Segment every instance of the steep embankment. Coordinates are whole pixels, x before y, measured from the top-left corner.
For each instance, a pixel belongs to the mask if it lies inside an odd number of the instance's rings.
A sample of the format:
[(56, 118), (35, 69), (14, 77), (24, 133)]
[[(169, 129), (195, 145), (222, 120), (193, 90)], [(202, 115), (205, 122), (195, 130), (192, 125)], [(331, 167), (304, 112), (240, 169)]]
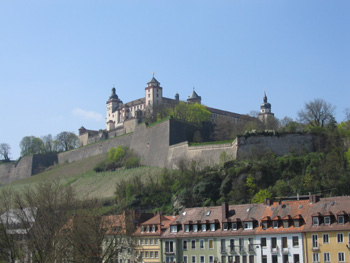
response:
[(44, 172), (33, 176), (16, 181), (6, 186), (8, 186), (20, 191), (28, 187), (34, 187), (38, 184), (44, 182), (52, 182), (56, 181), (66, 186), (70, 185), (74, 187), (77, 193), (79, 199), (95, 198), (102, 199), (108, 199), (113, 198), (116, 186), (116, 183), (123, 179), (138, 175), (142, 175), (144, 179), (150, 176), (158, 176), (162, 168), (152, 167), (143, 167), (125, 170), (123, 169), (112, 172), (95, 173), (92, 169), (98, 163), (107, 158), (108, 153), (103, 154), (91, 157), (78, 161), (56, 165), (51, 167)]

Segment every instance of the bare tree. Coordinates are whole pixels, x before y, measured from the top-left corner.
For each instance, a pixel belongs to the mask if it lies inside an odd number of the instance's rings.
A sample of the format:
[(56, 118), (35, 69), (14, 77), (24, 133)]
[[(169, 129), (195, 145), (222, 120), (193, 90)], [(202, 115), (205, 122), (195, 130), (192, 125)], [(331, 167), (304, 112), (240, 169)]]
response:
[(0, 146), (0, 156), (2, 156), (5, 162), (6, 161), (10, 161), (10, 158), (9, 157), (11, 148), (9, 144), (5, 143), (1, 143)]
[(299, 120), (300, 122), (308, 124), (315, 127), (323, 127), (333, 119), (334, 119), (334, 114), (335, 108), (332, 104), (325, 101), (326, 100), (320, 99), (319, 98), (304, 104), (305, 108), (299, 111), (298, 114)]

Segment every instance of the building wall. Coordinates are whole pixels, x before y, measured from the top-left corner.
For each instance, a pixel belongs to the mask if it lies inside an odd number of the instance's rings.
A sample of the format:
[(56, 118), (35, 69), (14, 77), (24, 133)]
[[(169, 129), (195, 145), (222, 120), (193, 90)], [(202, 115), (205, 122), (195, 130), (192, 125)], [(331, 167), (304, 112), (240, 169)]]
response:
[(23, 178), (30, 177), (32, 174), (32, 170), (33, 156), (26, 156), (26, 157), (19, 158), (21, 159), (16, 163), (9, 163), (1, 164), (0, 167), (0, 182), (3, 184), (7, 184), (16, 180), (22, 179)]
[[(305, 234), (306, 238), (305, 239), (305, 250), (307, 257), (307, 262), (313, 262), (313, 254), (318, 252), (319, 256), (319, 262), (325, 262), (324, 257), (324, 253), (330, 253), (330, 262), (343, 262), (338, 260), (338, 253), (344, 253), (344, 262), (349, 262), (350, 258), (349, 257), (349, 248), (348, 248), (350, 240), (349, 241), (350, 230), (346, 231), (338, 231), (316, 232), (309, 232)], [(314, 249), (312, 245), (312, 235), (318, 235), (318, 249)], [(338, 244), (337, 238), (337, 234), (343, 233), (343, 242)], [(323, 234), (329, 234), (329, 243), (325, 243), (323, 239)]]

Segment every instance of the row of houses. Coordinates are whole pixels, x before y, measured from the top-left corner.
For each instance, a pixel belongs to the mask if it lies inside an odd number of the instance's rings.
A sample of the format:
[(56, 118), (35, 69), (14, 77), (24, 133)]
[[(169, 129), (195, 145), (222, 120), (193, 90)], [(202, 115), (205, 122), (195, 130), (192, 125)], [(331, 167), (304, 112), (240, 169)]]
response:
[(132, 235), (134, 242), (132, 256), (134, 261), (148, 263), (176, 262), (181, 263), (258, 263), (339, 262), (350, 262), (350, 197), (319, 198), (318, 196), (310, 196), (306, 198), (298, 198), (273, 202), (268, 199), (262, 204), (229, 205), (225, 203), (220, 206), (210, 207), (187, 208), (178, 216), (170, 216), (157, 215), (147, 221), (143, 222)]
[[(187, 208), (178, 215), (168, 216), (157, 214), (141, 213), (133, 211), (117, 215), (104, 216), (98, 222), (100, 228), (105, 230), (103, 244), (95, 244), (102, 248), (93, 253), (89, 262), (146, 263), (281, 263), (292, 263), (304, 262), (308, 263), (325, 262), (350, 262), (350, 196), (323, 198), (313, 195), (274, 201), (267, 199), (261, 204), (253, 204), (231, 205), (224, 203), (220, 206), (207, 207)], [(72, 218), (60, 229), (59, 237), (75, 232), (78, 225), (84, 233), (83, 219)], [(10, 234), (28, 234), (30, 230), (20, 229), (15, 232), (16, 218), (11, 211), (5, 214), (10, 215), (12, 227), (8, 230)], [(89, 241), (89, 234), (83, 237), (83, 248)], [(102, 258), (102, 254), (107, 251), (112, 250), (112, 254)], [(71, 262), (72, 256), (68, 256), (61, 262)], [(35, 226), (35, 219), (31, 220), (30, 228)], [(29, 254), (25, 262), (31, 262)], [(1, 218), (3, 222), (5, 213)]]

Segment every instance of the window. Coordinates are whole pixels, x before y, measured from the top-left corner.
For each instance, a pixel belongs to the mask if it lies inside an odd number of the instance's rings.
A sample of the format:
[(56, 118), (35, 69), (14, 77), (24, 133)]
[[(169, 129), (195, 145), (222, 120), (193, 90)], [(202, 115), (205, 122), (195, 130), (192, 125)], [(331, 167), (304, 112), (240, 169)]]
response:
[(221, 239), (221, 252), (226, 252), (226, 240), (225, 239)]
[(196, 256), (192, 256), (192, 259), (191, 263), (196, 263)]
[(144, 226), (141, 226), (141, 233), (145, 232), (144, 231)]
[(200, 256), (200, 263), (205, 263), (205, 257), (204, 256)]
[(144, 243), (144, 240), (142, 238), (140, 241), (141, 245), (145, 244)]
[(187, 256), (183, 256), (183, 261), (184, 263), (188, 263), (188, 259)]
[(344, 262), (345, 260), (345, 253), (343, 252), (339, 252), (338, 255), (338, 261), (340, 262)]
[(150, 239), (150, 245), (153, 245), (153, 239)]
[(289, 221), (287, 220), (283, 220), (283, 228), (289, 228)]
[(158, 251), (155, 251), (155, 258), (156, 258), (160, 257), (158, 255)]
[(146, 232), (149, 233), (150, 231), (150, 226), (147, 226), (146, 228)]
[(253, 222), (244, 222), (244, 230), (253, 229)]
[(343, 233), (338, 233), (337, 236), (337, 243), (343, 243), (344, 241), (344, 237)]
[(338, 216), (338, 224), (344, 224), (344, 216)]
[(193, 232), (197, 232), (198, 230), (198, 225), (196, 224), (194, 225), (193, 226)]
[(200, 249), (204, 249), (205, 248), (205, 244), (203, 239), (202, 239), (199, 241), (200, 245)]
[(267, 229), (268, 223), (267, 221), (263, 221), (262, 224), (262, 229), (265, 230)]
[(312, 248), (318, 248), (318, 235), (312, 235)]
[(210, 229), (211, 231), (215, 231), (215, 223), (211, 223), (210, 225)]
[(329, 234), (323, 234), (323, 243), (325, 244), (329, 243)]
[(214, 263), (214, 256), (209, 256), (209, 262), (207, 263)]
[(277, 255), (272, 255), (272, 263), (278, 263), (278, 259)]
[(191, 242), (191, 247), (192, 249), (196, 249), (196, 242), (197, 241), (193, 240)]
[(154, 224), (152, 227), (152, 232), (154, 233), (156, 230), (156, 228)]
[(145, 252), (145, 258), (148, 258), (149, 256), (149, 252)]
[(330, 222), (330, 217), (329, 216), (325, 216), (324, 219), (324, 224), (326, 225), (330, 225), (331, 221)]
[(187, 250), (187, 240), (183, 240), (183, 250)]
[(261, 238), (261, 242), (260, 240), (261, 244), (261, 245), (263, 248), (266, 247), (266, 238)]
[(295, 263), (299, 263), (300, 261), (300, 259), (299, 254), (293, 254), (293, 262)]
[(150, 258), (153, 258), (153, 252), (151, 250), (150, 254)]
[(234, 239), (230, 239), (230, 252), (233, 252), (235, 248), (234, 249), (235, 245), (235, 240)]
[(316, 217), (311, 218), (314, 219), (312, 221), (312, 225), (317, 226), (319, 225), (319, 219), (320, 218)]
[(319, 259), (319, 253), (313, 253), (313, 262), (316, 263), (320, 262)]
[(288, 248), (287, 237), (282, 237), (282, 248), (284, 249)]
[(273, 222), (273, 228), (276, 228), (274, 229), (278, 228), (278, 222), (279, 221), (275, 220)]
[(293, 247), (298, 247), (299, 245), (299, 241), (298, 236), (294, 236), (292, 237)]
[[(294, 222), (294, 227), (300, 227), (300, 220), (299, 219), (295, 219)], [(298, 253), (297, 255), (299, 256)]]
[(276, 251), (277, 249), (277, 238), (276, 237), (272, 237), (271, 240), (271, 245), (272, 251)]
[(189, 232), (189, 225), (187, 223), (185, 226), (185, 232)]
[(328, 253), (324, 253), (324, 262), (330, 262), (330, 253), (326, 252)]
[(171, 225), (171, 231), (172, 233), (176, 233), (177, 231), (177, 225), (173, 225), (172, 227)]
[(172, 253), (174, 252), (173, 241), (166, 241), (165, 244), (165, 252), (168, 253)]
[(158, 240), (156, 238), (154, 241), (155, 246), (156, 245), (158, 245)]
[(237, 223), (235, 222), (233, 223), (232, 224), (232, 230), (237, 230)]
[(223, 223), (223, 231), (227, 231), (228, 229), (228, 223)]
[(214, 244), (212, 239), (208, 240), (208, 245), (209, 249), (213, 249), (214, 248)]
[(262, 263), (267, 263), (267, 255), (262, 255)]
[(204, 233), (206, 230), (206, 224), (202, 224), (201, 227), (201, 229)]
[(148, 239), (145, 239), (145, 245), (148, 245)]

